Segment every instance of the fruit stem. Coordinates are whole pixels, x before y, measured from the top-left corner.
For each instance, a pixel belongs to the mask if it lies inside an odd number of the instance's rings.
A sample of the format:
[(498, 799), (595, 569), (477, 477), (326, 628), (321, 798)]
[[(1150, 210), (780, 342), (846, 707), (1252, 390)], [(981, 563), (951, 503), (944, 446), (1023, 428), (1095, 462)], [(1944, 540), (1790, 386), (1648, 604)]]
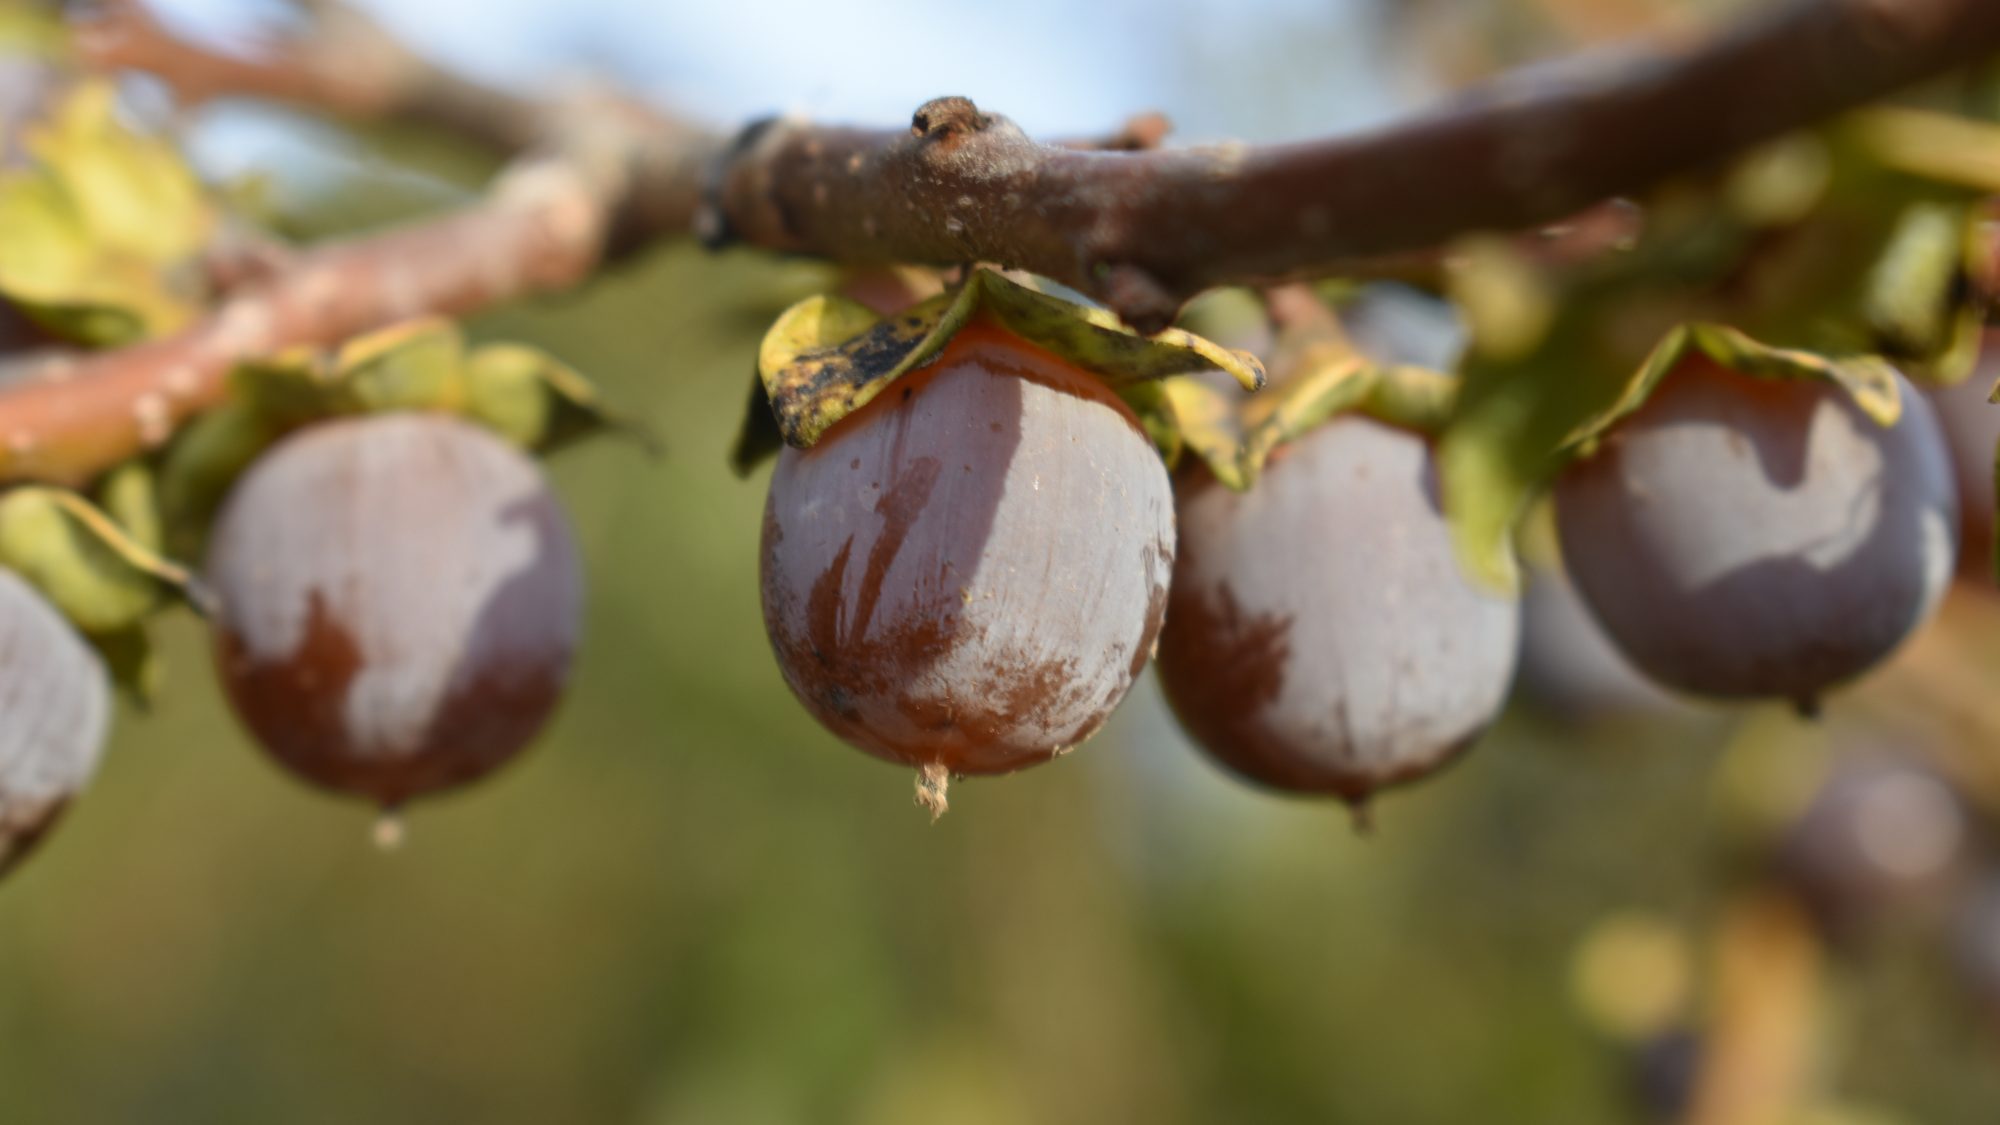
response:
[(933, 825), (948, 809), (947, 791), (950, 779), (948, 770), (942, 763), (930, 762), (918, 767), (914, 799), (916, 804), (929, 812)]
[(399, 808), (395, 806), (384, 806), (377, 818), (372, 829), (372, 841), (379, 850), (386, 853), (396, 851), (402, 846), (406, 834), (404, 821)]
[(1798, 717), (1807, 722), (1817, 722), (1822, 716), (1822, 706), (1819, 697), (1815, 695), (1800, 696), (1792, 702)]
[(1357, 836), (1366, 837), (1373, 836), (1375, 829), (1375, 821), (1372, 802), (1366, 797), (1350, 801), (1348, 805), (1352, 830)]

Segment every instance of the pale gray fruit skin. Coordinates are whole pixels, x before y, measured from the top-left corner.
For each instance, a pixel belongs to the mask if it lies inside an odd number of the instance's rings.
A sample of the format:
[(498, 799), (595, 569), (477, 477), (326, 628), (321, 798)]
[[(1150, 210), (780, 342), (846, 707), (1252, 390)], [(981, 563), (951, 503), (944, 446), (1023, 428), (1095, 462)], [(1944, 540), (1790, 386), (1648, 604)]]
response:
[(1834, 767), (1799, 817), (1788, 827), (1778, 846), (1776, 869), (1830, 930), (1845, 939), (1881, 916), (1910, 911), (1945, 894), (1974, 850), (1973, 825), (1955, 791), (1931, 770), (1898, 757), (1877, 755), (1841, 761)]
[(23, 859), (95, 773), (108, 729), (111, 703), (107, 675), (97, 654), (72, 627), (30, 584), (9, 569), (0, 568), (0, 875)]
[(1904, 411), (1895, 426), (1883, 427), (1866, 417), (1840, 388), (1820, 382), (1761, 380), (1722, 370), (1704, 361), (1676, 368), (1641, 409), (1606, 435), (1596, 455), (1569, 465), (1557, 480), (1556, 511), (1565, 564), (1578, 589), (1613, 641), (1645, 673), (1674, 689), (1717, 698), (1781, 698), (1812, 707), (1821, 693), (1877, 664), (1934, 612), (1953, 572), (1959, 513), (1949, 460), (1930, 404), (1899, 376)]
[(852, 745), (891, 761), (963, 774), (999, 774), (1047, 760), (1081, 743), (1103, 723), (1144, 668), (1161, 620), (1174, 551), (1173, 501), (1166, 470), (1126, 407), (1096, 381), (1042, 371), (1026, 378), (950, 352), (934, 367), (899, 380), (861, 412), (844, 420), (808, 450), (784, 449), (770, 482), (762, 545), (763, 608), (768, 635), (788, 686), (823, 725)]
[(1528, 566), (1522, 600), (1523, 631), (1519, 681), (1522, 692), (1562, 716), (1578, 719), (1623, 713), (1659, 713), (1686, 709), (1688, 705), (1639, 672), (1615, 646), (1585, 605), (1567, 574), (1559, 566)]
[(391, 414), (322, 423), (292, 435), (255, 463), (229, 495), (211, 536), (206, 572), (222, 604), (215, 623), (218, 670), (238, 714), (272, 756), (317, 784), (369, 796), (388, 805), (471, 781), (510, 759), (538, 732), (562, 693), (581, 624), (581, 563), (566, 517), (532, 461), (484, 429), (440, 414)]
[(1339, 417), (1277, 452), (1252, 490), (1237, 494), (1198, 470), (1183, 478), (1179, 510), (1181, 546), (1157, 663), (1169, 701), (1195, 740), (1230, 769), (1269, 786), (1360, 801), (1379, 788), (1434, 772), (1477, 738), (1504, 704), (1516, 662), (1520, 621), (1518, 602), (1477, 588), (1458, 564), (1441, 509), (1432, 448), (1419, 436), (1360, 417)]
[(1995, 464), (1996, 447), (2000, 447), (2000, 404), (1988, 403), (1988, 397), (2000, 375), (2000, 330), (1989, 329), (1984, 335), (1982, 357), (1972, 376), (1953, 386), (1928, 391), (1951, 452), (1961, 511), (1961, 572), (1990, 586), (1994, 581)]
[(1992, 1018), (2000, 1018), (2000, 874), (1988, 869), (1980, 875), (1978, 881), (1962, 895), (1954, 913), (1951, 937), (1952, 963), (1964, 990)]

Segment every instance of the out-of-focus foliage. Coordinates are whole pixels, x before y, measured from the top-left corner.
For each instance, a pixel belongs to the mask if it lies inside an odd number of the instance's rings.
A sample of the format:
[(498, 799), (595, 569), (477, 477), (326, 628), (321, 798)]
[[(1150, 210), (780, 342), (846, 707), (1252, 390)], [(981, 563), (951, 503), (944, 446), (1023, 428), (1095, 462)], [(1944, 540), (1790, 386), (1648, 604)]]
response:
[(1472, 333), (1461, 394), (1439, 451), (1444, 493), (1464, 561), (1482, 580), (1504, 589), (1518, 584), (1509, 538), (1536, 492), (1608, 425), (1633, 410), (1683, 354), (1700, 351), (1732, 370), (1763, 377), (1825, 379), (1846, 388), (1866, 411), (1887, 424), (1896, 418), (1893, 372), (1947, 384), (1966, 376), (1977, 353), (1978, 319), (1966, 280), (1974, 266), (1979, 199), (1968, 155), (1951, 165), (1916, 167), (1881, 136), (1909, 137), (1936, 128), (1930, 116), (1910, 113), (1886, 128), (1878, 117), (1863, 116), (1750, 153), (1712, 180), (1671, 185), (1644, 200), (1642, 228), (1632, 241), (1576, 263), (1544, 264), (1495, 239), (1469, 241), (1450, 281)]
[[(977, 269), (958, 286), (885, 318), (860, 301), (833, 295), (813, 296), (782, 312), (759, 346), (757, 371), (764, 399), (784, 441), (805, 448), (848, 413), (862, 408), (893, 381), (937, 357), (957, 332), (975, 317), (987, 317), (1018, 336), (1069, 360), (1130, 395), (1143, 415), (1165, 414), (1148, 425), (1170, 445), (1177, 439), (1171, 409), (1151, 411), (1145, 385), (1190, 372), (1222, 369), (1247, 390), (1263, 386), (1264, 370), (1255, 355), (1232, 351), (1173, 327), (1151, 337), (1140, 336), (1107, 311), (1015, 281), (992, 269)], [(753, 399), (752, 413), (733, 459), (745, 470), (776, 447)]]
[[(0, 1110), (7, 1120), (191, 1122), (1067, 1122), (1526, 1121), (1587, 1125), (1636, 1120), (1631, 1049), (1604, 1037), (1573, 999), (1574, 952), (1607, 916), (1642, 910), (1699, 938), (1727, 892), (1732, 838), (1712, 801), (1722, 728), (1712, 721), (1572, 727), (1520, 713), (1438, 782), (1407, 793), (1368, 839), (1323, 807), (1256, 795), (1200, 764), (1146, 690), (1081, 752), (1050, 767), (967, 785), (938, 828), (909, 806), (902, 774), (848, 754), (789, 702), (758, 625), (755, 558), (762, 486), (727, 469), (747, 354), (783, 302), (818, 281), (789, 267), (674, 250), (557, 307), (517, 310), (476, 323), (473, 338), (530, 339), (569, 359), (660, 430), (671, 455), (654, 466), (620, 443), (595, 442), (552, 462), (591, 561), (591, 612), (577, 685), (547, 741), (485, 787), (416, 815), (403, 851), (383, 856), (367, 845), (367, 814), (294, 785), (254, 754), (214, 696), (201, 632), (183, 615), (164, 631), (175, 687), (145, 722), (127, 715), (102, 777), (56, 841), (0, 894)], [(1985, 1039), (1930, 946), (1915, 944), (1843, 977), (1830, 1061), (1844, 1096), (1899, 1107), (1911, 1121), (1973, 1120), (2000, 1095)]]
[[(1724, 927), (1746, 887), (1767, 885), (1778, 836), (1809, 803), (1836, 737), (1770, 709), (1738, 721), (1700, 712), (1578, 719), (1523, 703), (1458, 768), (1399, 799), (1367, 839), (1328, 808), (1255, 794), (1199, 763), (1146, 685), (1080, 753), (1017, 777), (966, 784), (937, 828), (908, 806), (905, 777), (836, 746), (787, 696), (758, 624), (756, 558), (763, 478), (739, 481), (727, 469), (749, 359), (772, 318), (827, 280), (810, 267), (676, 249), (605, 279), (580, 297), (497, 313), (471, 325), (472, 350), (518, 381), (526, 361), (485, 341), (524, 339), (575, 365), (661, 435), (670, 455), (653, 465), (618, 443), (589, 443), (551, 463), (590, 558), (591, 613), (577, 682), (548, 739), (488, 785), (419, 813), (399, 854), (369, 848), (367, 813), (295, 785), (254, 753), (214, 691), (205, 634), (186, 614), (169, 617), (162, 641), (177, 682), (149, 719), (127, 712), (103, 775), (50, 847), (0, 891), (0, 1121), (225, 1125), (473, 1122), (791, 1123), (1356, 1122), (1587, 1125), (1658, 1120), (1649, 1108), (1685, 1099), (1716, 1006)], [(1860, 949), (1829, 953), (1803, 1122), (1984, 1122), (2000, 1099), (1988, 1009), (1953, 975), (1932, 920), (1913, 914)], [(1947, 648), (1924, 640), (1874, 688), (1833, 704), (1829, 729), (1911, 722), (1988, 822), (2000, 803), (1989, 675), (2000, 635), (1986, 590), (1953, 606)], [(250, 410), (214, 413), (179, 440), (210, 443), (209, 473), (162, 479), (162, 505), (207, 503), (268, 436)], [(334, 191), (295, 228), (322, 231), (406, 208), (378, 191)], [(97, 500), (131, 531), (126, 500), (108, 488)]]
[(94, 344), (115, 344), (167, 332), (187, 322), (199, 308), (199, 283), (188, 272), (209, 231), (213, 216), (192, 173), (169, 142), (139, 133), (118, 119), (115, 90), (108, 82), (81, 81), (63, 95), (52, 116), (25, 127), (22, 137), (31, 162), (0, 173), (0, 263), (0, 295), (67, 336)]

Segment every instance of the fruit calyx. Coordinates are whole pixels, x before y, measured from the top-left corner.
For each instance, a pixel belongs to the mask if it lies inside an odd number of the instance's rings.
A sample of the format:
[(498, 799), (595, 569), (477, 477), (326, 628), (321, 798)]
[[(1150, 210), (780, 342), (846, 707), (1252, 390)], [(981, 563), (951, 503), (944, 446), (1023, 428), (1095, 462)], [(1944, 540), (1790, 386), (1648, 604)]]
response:
[(1224, 348), (1179, 328), (1144, 337), (1120, 322), (1114, 314), (1043, 292), (990, 269), (977, 268), (956, 287), (885, 318), (858, 301), (828, 294), (808, 298), (782, 313), (762, 341), (750, 414), (732, 459), (739, 472), (746, 472), (783, 444), (807, 449), (838, 421), (868, 404), (894, 381), (937, 360), (955, 336), (976, 320), (987, 322), (1069, 362), (1135, 400), (1133, 406), (1157, 441), (1170, 421), (1157, 407), (1161, 399), (1134, 389), (1176, 376), (1220, 369), (1250, 391), (1263, 386), (1263, 366), (1253, 355)]

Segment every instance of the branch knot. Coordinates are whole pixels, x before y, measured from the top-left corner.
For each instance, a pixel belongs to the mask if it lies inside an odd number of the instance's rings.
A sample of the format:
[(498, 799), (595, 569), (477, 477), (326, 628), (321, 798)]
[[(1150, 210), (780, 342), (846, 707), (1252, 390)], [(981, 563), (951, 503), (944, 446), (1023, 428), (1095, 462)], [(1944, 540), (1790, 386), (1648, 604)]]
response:
[(925, 103), (917, 109), (912, 118), (912, 135), (923, 138), (943, 140), (965, 134), (983, 131), (993, 122), (993, 117), (980, 111), (970, 99), (962, 96), (948, 96), (934, 99)]

